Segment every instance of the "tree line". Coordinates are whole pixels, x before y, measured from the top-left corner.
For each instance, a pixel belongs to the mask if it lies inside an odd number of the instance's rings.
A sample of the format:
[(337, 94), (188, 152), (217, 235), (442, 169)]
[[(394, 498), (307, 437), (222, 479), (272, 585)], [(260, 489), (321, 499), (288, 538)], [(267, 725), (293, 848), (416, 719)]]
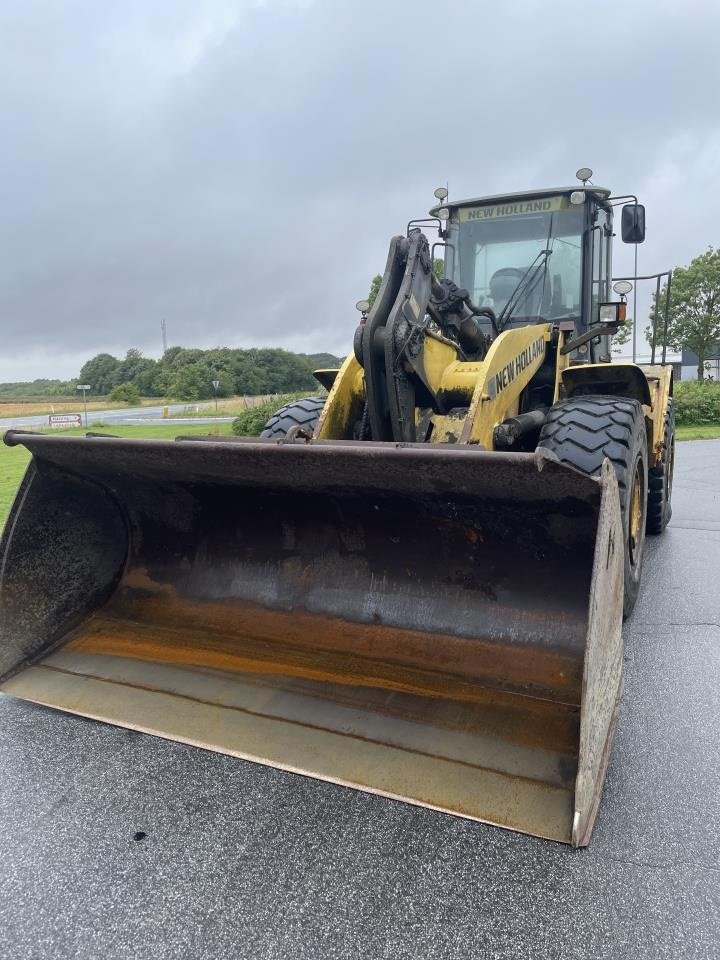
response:
[(273, 394), (315, 389), (318, 385), (311, 373), (314, 369), (339, 366), (343, 360), (329, 353), (299, 354), (277, 348), (217, 348), (206, 350), (171, 346), (159, 361), (146, 357), (136, 348), (129, 349), (122, 360), (108, 353), (101, 353), (88, 360), (82, 367), (76, 381), (38, 380), (31, 382), (0, 385), (0, 397), (42, 396), (51, 397), (75, 395), (78, 382), (90, 385), (92, 395), (110, 396), (117, 400), (133, 402), (143, 396), (193, 401), (212, 398), (215, 394), (213, 380), (219, 381), (217, 396)]
[(299, 354), (277, 348), (219, 348), (209, 349), (170, 347), (159, 361), (146, 357), (138, 350), (132, 347), (121, 360), (107, 353), (100, 354), (87, 361), (80, 370), (79, 381), (91, 384), (94, 393), (108, 394), (116, 399), (129, 400), (133, 390), (141, 397), (169, 397), (186, 401), (203, 400), (215, 396), (213, 381), (218, 381), (217, 396), (272, 394), (313, 388), (316, 384), (312, 371), (325, 366), (337, 367), (341, 359), (327, 353)]

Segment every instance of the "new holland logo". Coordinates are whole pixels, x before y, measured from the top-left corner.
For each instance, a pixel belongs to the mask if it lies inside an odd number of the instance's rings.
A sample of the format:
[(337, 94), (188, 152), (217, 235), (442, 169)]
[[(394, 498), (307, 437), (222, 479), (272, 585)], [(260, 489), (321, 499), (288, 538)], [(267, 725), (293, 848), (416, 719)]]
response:
[(491, 398), (495, 397), (511, 383), (535, 360), (544, 354), (545, 344), (545, 339), (541, 336), (534, 341), (519, 354), (508, 363), (503, 366), (490, 380), (488, 384), (488, 393)]
[(516, 216), (548, 213), (569, 209), (569, 203), (566, 197), (556, 196), (558, 197), (542, 198), (520, 201), (509, 201), (505, 203), (475, 207), (460, 207), (458, 214), (458, 218), (460, 222), (492, 220)]

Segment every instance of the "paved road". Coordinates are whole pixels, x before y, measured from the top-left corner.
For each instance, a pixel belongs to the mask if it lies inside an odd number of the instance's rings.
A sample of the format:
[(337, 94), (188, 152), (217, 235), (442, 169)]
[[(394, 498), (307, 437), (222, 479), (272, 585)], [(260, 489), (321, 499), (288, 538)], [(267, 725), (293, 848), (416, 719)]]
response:
[[(165, 423), (169, 421), (163, 418), (163, 405), (105, 410), (88, 410), (88, 424), (102, 421), (105, 425), (114, 424), (134, 424)], [(33, 415), (29, 416), (6, 418), (0, 418), (0, 431), (5, 429), (48, 426), (48, 415)], [(231, 421), (232, 417), (211, 417), (205, 419), (196, 417), (170, 421), (174, 422), (188, 422), (197, 423)], [(169, 406), (169, 413), (174, 414), (181, 413), (197, 405), (189, 404), (177, 404)], [(212, 410), (212, 404), (199, 404), (200, 412), (204, 409)], [(82, 404), (78, 404), (77, 412), (82, 414)]]
[(335, 958), (565, 960), (578, 958), (695, 959), (720, 957), (720, 615), (720, 440), (678, 445), (674, 519), (664, 538), (649, 543), (642, 597), (626, 630), (625, 688), (620, 724), (592, 846), (580, 851), (58, 713), (0, 696), (0, 956), (5, 960), (110, 960)]

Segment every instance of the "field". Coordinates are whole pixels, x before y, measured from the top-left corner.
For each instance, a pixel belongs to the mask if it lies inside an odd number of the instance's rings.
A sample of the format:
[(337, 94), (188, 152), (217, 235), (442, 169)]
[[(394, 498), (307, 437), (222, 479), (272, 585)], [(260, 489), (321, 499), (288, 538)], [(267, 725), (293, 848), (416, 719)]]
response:
[[(0, 401), (0, 418), (18, 417), (36, 415), (45, 415), (83, 412), (83, 405), (81, 397), (79, 400), (59, 400), (41, 399), (22, 401)], [(115, 409), (125, 406), (125, 404), (99, 399), (86, 402), (88, 411)], [(140, 406), (151, 402), (144, 400), (140, 404)]]
[[(6, 517), (30, 456), (25, 447), (8, 447), (0, 442), (0, 530), (2, 530)], [(216, 425), (203, 425), (191, 426), (174, 424), (149, 426), (115, 426), (107, 428), (107, 432), (122, 437), (151, 438), (172, 440), (179, 435), (231, 435), (230, 423), (224, 423)], [(62, 430), (62, 435), (84, 435), (85, 429)]]
[[(277, 394), (269, 395), (236, 396), (218, 399), (217, 406), (213, 400), (207, 400), (189, 403), (185, 404), (182, 409), (176, 409), (170, 414), (170, 418), (184, 418), (189, 416), (200, 415), (204, 417), (211, 417), (215, 415), (223, 417), (232, 416), (237, 416), (245, 410), (261, 405), (278, 396)], [(173, 405), (177, 405), (179, 401), (173, 401)], [(306, 391), (303, 395), (310, 393)]]
[[(29, 399), (24, 400), (0, 401), (0, 419), (5, 418), (56, 414), (83, 413), (82, 400)], [(182, 409), (175, 409), (169, 417), (186, 417), (200, 414), (204, 417), (237, 415), (248, 408), (261, 404), (270, 398), (266, 396), (235, 396), (219, 399), (216, 406), (214, 400), (182, 403)], [(88, 400), (87, 407), (90, 422), (90, 414), (99, 410), (110, 410), (127, 408), (128, 404), (109, 401), (108, 398)], [(131, 406), (155, 406), (159, 407), (171, 405), (177, 407), (181, 401), (158, 398), (141, 398), (140, 402)]]

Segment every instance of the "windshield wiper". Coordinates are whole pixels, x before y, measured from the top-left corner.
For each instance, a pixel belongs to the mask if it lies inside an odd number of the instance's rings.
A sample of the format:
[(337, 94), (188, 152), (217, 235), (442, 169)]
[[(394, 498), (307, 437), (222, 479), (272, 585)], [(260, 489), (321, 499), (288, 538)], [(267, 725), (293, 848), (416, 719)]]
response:
[[(552, 235), (553, 231), (554, 214), (550, 214), (545, 250), (540, 251), (519, 282), (505, 305), (498, 319), (498, 327), (502, 330), (509, 321), (522, 296), (527, 296), (532, 293), (540, 276), (543, 276), (543, 290), (541, 296), (541, 303), (544, 295), (547, 273), (546, 266), (553, 247)], [(534, 271), (530, 277), (531, 271)]]
[(498, 317), (497, 325), (499, 330), (503, 329), (509, 321), (522, 296), (532, 293), (540, 277), (545, 275), (545, 268), (552, 251), (551, 247), (540, 251), (519, 281)]

